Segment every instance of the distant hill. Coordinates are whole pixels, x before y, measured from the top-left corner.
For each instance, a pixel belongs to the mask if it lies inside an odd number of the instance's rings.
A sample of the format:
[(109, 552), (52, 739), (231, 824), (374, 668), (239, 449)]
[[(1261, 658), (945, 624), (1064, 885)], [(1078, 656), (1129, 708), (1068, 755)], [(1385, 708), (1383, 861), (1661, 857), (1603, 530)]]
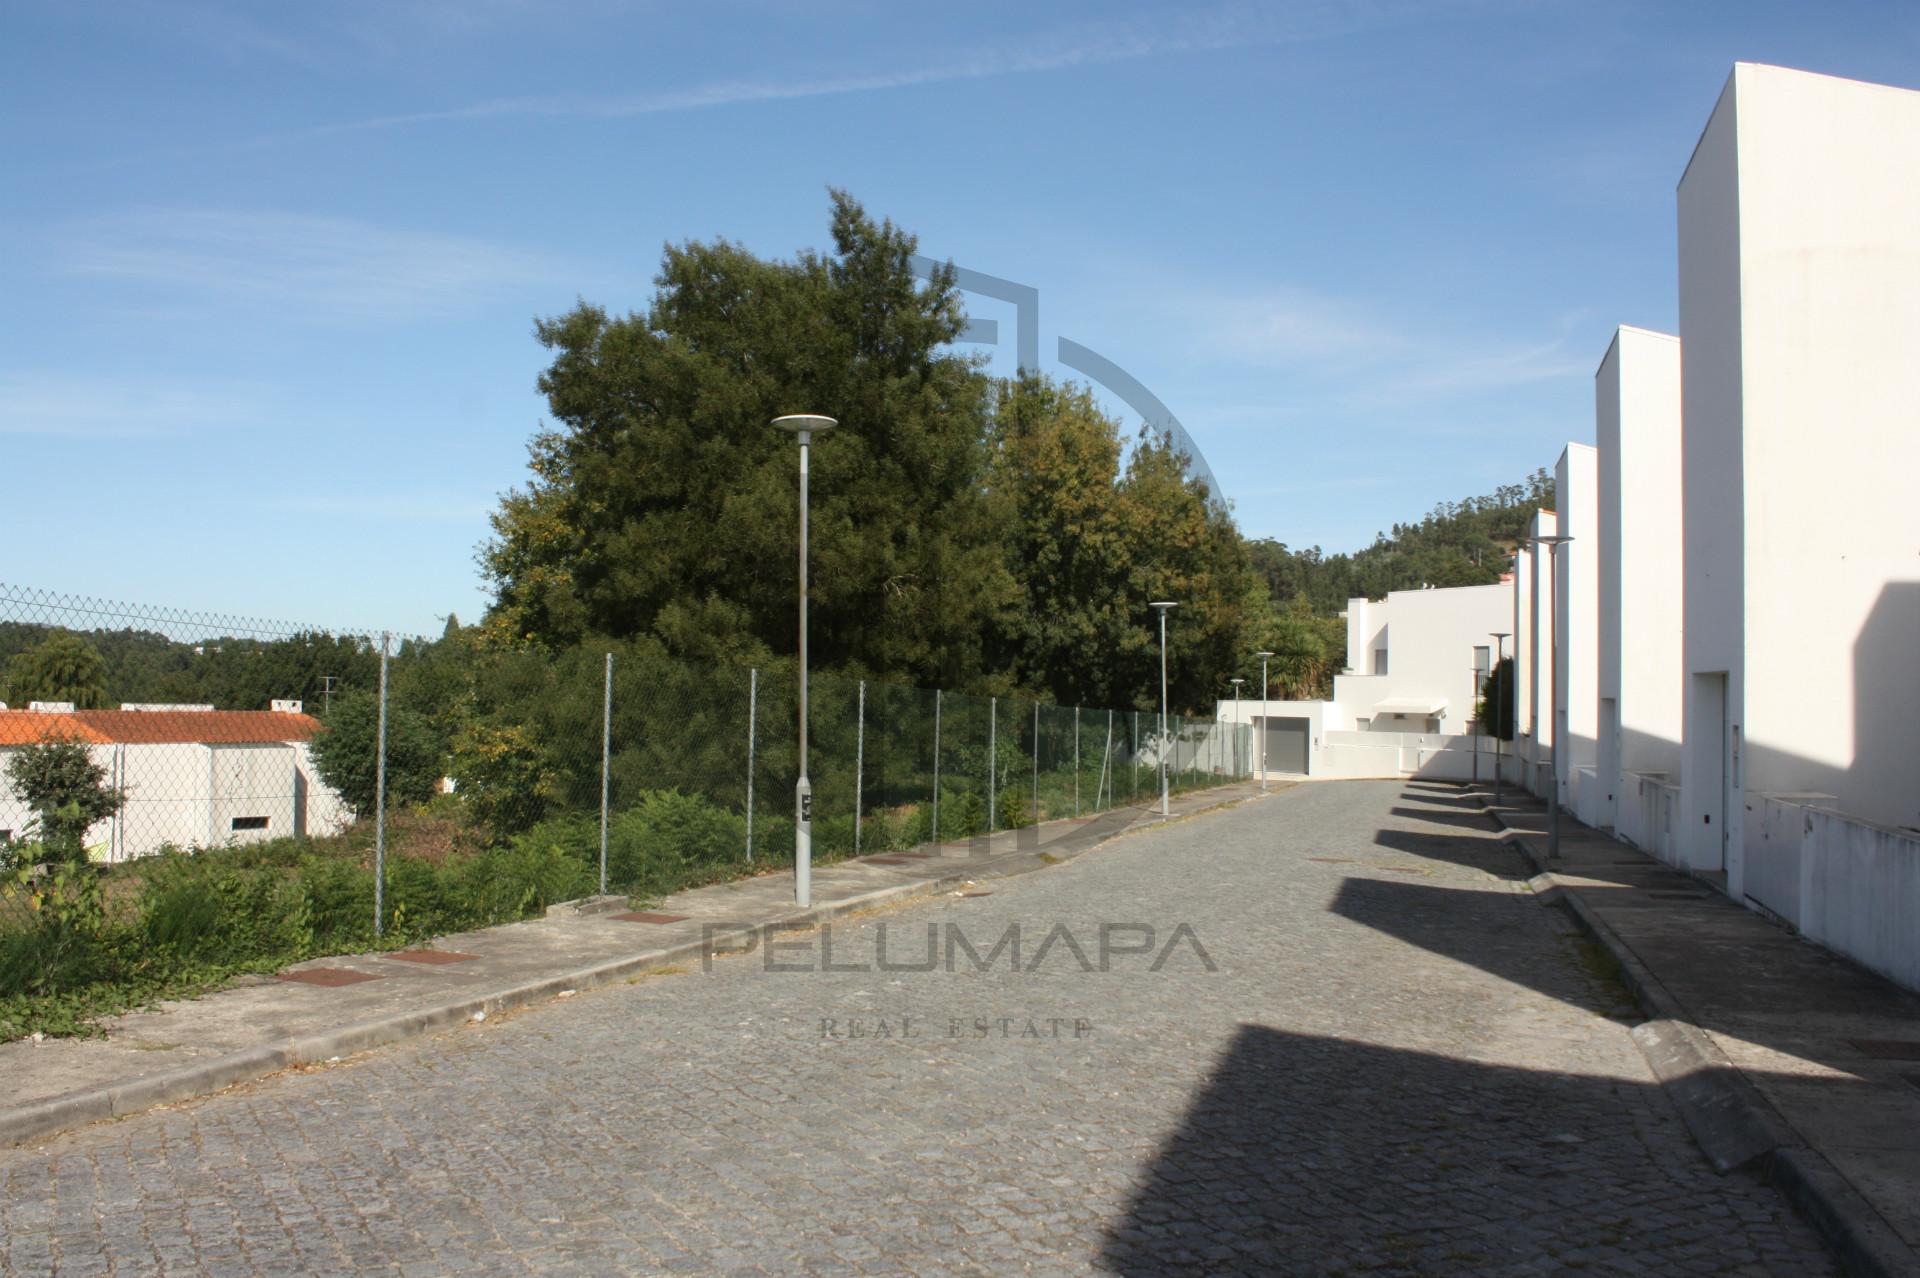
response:
[(1332, 615), (1344, 609), (1350, 597), (1378, 598), (1393, 590), (1491, 584), (1507, 569), (1513, 549), (1521, 542), (1536, 509), (1553, 507), (1555, 499), (1553, 475), (1543, 467), (1519, 484), (1503, 486), (1489, 495), (1438, 504), (1419, 523), (1395, 524), (1390, 533), (1380, 533), (1373, 544), (1354, 553), (1326, 554), (1319, 546), (1297, 551), (1270, 539), (1248, 541), (1251, 563), (1265, 577), (1273, 600), (1284, 603), (1304, 596), (1317, 615)]

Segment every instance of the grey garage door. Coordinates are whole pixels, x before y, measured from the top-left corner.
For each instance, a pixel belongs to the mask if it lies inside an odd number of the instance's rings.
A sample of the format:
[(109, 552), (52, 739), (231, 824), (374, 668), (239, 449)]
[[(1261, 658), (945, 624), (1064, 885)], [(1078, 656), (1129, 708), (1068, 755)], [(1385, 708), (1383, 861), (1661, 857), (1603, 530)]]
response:
[(1266, 721), (1266, 767), (1271, 772), (1291, 772), (1304, 774), (1307, 770), (1310, 720), (1303, 718), (1271, 718)]

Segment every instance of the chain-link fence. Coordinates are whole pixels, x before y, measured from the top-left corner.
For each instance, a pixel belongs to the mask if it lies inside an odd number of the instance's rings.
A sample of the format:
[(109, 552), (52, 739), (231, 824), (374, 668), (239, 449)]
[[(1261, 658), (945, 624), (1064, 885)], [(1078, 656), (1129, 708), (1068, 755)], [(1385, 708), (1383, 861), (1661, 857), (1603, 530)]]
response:
[[(127, 963), (253, 946), (269, 957), (339, 950), (524, 915), (553, 901), (605, 891), (651, 896), (792, 861), (794, 847), (797, 692), (792, 662), (745, 668), (676, 662), (645, 640), (555, 653), (505, 650), (456, 630), (436, 640), (146, 608), (0, 586), (0, 997), (62, 983), (46, 964), (79, 942), (47, 931), (55, 914), (117, 934)], [(809, 682), (815, 860), (822, 861), (957, 840), (1159, 800), (1161, 766), (1174, 793), (1247, 775), (1247, 728), (1173, 716), (1162, 734), (1156, 712), (1059, 706), (1020, 697), (983, 697), (816, 672)], [(235, 904), (264, 937), (233, 942)]]

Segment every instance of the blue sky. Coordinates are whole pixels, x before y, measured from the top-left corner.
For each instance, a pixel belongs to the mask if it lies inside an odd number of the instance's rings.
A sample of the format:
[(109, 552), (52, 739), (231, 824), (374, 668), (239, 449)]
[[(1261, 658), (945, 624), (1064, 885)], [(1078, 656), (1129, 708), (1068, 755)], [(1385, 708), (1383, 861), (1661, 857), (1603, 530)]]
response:
[[(644, 308), (663, 242), (726, 236), (768, 256), (824, 244), (829, 184), (919, 234), (924, 253), (1038, 289), (1044, 366), (1064, 336), (1120, 364), (1180, 416), (1251, 535), (1345, 551), (1434, 504), (1512, 482), (1592, 433), (1592, 373), (1616, 323), (1674, 327), (1673, 189), (1733, 61), (1748, 59), (1920, 88), (1920, 9), (1910, 4), (1316, 0), (1300, 3), (960, 5), (349, 0), (313, 5), (12, 0), (0, 18), (0, 296), (0, 462), (6, 518), (0, 580), (76, 593), (351, 627), (433, 631), (450, 609), (471, 621), (486, 603), (472, 556), (499, 493), (523, 481), (526, 439), (543, 421), (532, 321), (585, 298), (618, 311)], [(976, 310), (1012, 342), (1013, 308), (985, 299)]]

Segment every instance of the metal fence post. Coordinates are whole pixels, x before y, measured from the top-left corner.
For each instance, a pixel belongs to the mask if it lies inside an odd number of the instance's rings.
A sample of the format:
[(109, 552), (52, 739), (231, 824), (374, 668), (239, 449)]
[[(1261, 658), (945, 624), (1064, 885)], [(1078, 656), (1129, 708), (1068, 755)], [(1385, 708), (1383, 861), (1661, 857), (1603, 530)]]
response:
[(932, 840), (937, 846), (939, 842), (940, 760), (941, 726), (941, 711), (942, 691), (936, 688), (933, 751)]
[(856, 791), (854, 841), (854, 855), (859, 856), (861, 846), (864, 752), (864, 726), (865, 680), (860, 680), (858, 688), (857, 735), (856, 758)]
[(380, 663), (376, 776), (376, 845), (374, 899), (374, 934), (377, 940), (384, 935), (386, 823), (386, 765), (388, 686), (390, 634), (383, 631)]
[(599, 874), (599, 894), (606, 895), (608, 888), (609, 775), (610, 769), (611, 715), (614, 654), (607, 652), (605, 659), (605, 672), (603, 702), (603, 742), (601, 767)]
[(753, 828), (754, 806), (753, 797), (755, 754), (755, 727), (757, 716), (757, 668), (751, 668), (748, 733), (748, 749), (746, 799), (746, 860), (750, 863), (753, 858)]
[(997, 696), (990, 699), (990, 727), (988, 763), (989, 767), (989, 808), (988, 835), (992, 833), (997, 823)]
[(1139, 763), (1138, 710), (1132, 712), (1131, 754), (1132, 758), (1130, 793), (1130, 801), (1137, 801), (1137, 790)]
[(1034, 707), (1034, 722), (1032, 748), (1033, 774), (1033, 800), (1032, 821), (1037, 826), (1040, 820), (1039, 777), (1040, 731), (1040, 704), (1036, 701)]

